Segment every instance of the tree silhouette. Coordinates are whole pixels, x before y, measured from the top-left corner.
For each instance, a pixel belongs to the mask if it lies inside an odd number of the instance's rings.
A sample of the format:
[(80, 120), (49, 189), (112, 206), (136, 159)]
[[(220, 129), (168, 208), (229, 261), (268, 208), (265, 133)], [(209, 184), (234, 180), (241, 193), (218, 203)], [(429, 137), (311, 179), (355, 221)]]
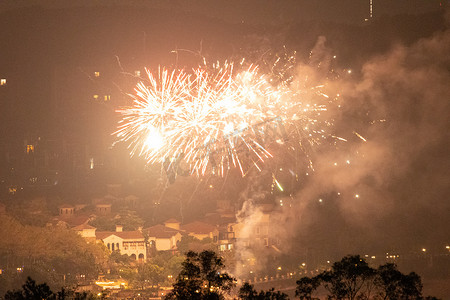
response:
[(312, 297), (312, 293), (317, 289), (320, 284), (320, 280), (319, 279), (315, 277), (311, 278), (307, 277), (302, 278), (296, 282), (297, 286), (295, 294), (298, 297), (302, 300), (308, 300), (317, 299)]
[(325, 271), (318, 275), (318, 279), (323, 282), (324, 286), (330, 293), (331, 297), (338, 299), (342, 299), (344, 298), (352, 300), (356, 298), (367, 282), (375, 276), (375, 271), (368, 266), (367, 262), (358, 255), (346, 255), (341, 261), (333, 263), (331, 270)]
[[(420, 276), (413, 272), (407, 275), (400, 272), (395, 264), (389, 263), (379, 266), (377, 270), (369, 267), (365, 260), (358, 255), (350, 255), (345, 257), (340, 261), (333, 264), (331, 269), (323, 272), (313, 278), (305, 277), (301, 278), (297, 282), (296, 296), (304, 300), (318, 299), (312, 297), (313, 292), (321, 285), (330, 293), (326, 296), (330, 299), (381, 299), (385, 300), (402, 299), (423, 299), (422, 294), (422, 285)], [(433, 297), (427, 297), (425, 299), (436, 299)], [(376, 293), (372, 294), (373, 290)]]
[(173, 291), (167, 295), (166, 299), (223, 299), (225, 294), (234, 286), (234, 278), (222, 271), (224, 267), (223, 259), (214, 252), (206, 250), (204, 252), (198, 253), (191, 251), (187, 252), (185, 261), (183, 262), (181, 271), (177, 278)]
[(54, 299), (55, 296), (48, 285), (46, 283), (38, 284), (32, 279), (28, 277), (26, 282), (22, 287), (23, 290), (12, 291), (8, 291), (5, 295), (5, 300), (23, 300), (21, 299), (33, 300)]
[(252, 285), (248, 283), (244, 283), (240, 289), (239, 292), (239, 296), (238, 294), (239, 299), (248, 300), (285, 300), (289, 299), (288, 295), (278, 291), (275, 292), (273, 288), (267, 291), (265, 291), (261, 290), (259, 293), (254, 289)]

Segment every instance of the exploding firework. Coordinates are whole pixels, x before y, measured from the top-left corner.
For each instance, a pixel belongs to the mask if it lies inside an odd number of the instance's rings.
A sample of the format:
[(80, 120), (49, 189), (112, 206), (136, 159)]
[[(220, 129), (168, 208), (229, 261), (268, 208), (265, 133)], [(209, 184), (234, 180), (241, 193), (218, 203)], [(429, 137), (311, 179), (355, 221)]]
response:
[[(286, 145), (286, 149), (304, 148), (304, 141), (314, 144), (326, 137), (326, 128), (331, 122), (319, 120), (320, 113), (327, 110), (328, 97), (321, 90), (321, 86), (301, 87), (294, 77), (286, 75), (286, 69), (291, 71), (294, 67), (282, 68), (283, 72), (264, 73), (255, 65), (244, 66), (244, 61), (238, 64), (229, 63), (215, 64), (212, 69), (203, 66), (191, 71), (159, 69), (156, 75), (147, 70), (148, 81), (138, 83), (135, 89), (135, 93), (130, 95), (133, 101), (132, 105), (118, 110), (122, 117), (115, 135), (121, 140), (128, 143), (131, 154), (144, 157), (149, 164), (162, 163), (165, 168), (179, 167), (180, 160), (187, 166), (185, 171), (191, 174), (203, 175), (209, 173), (224, 175), (226, 171), (232, 168), (238, 168), (243, 176), (252, 166), (260, 170), (263, 163), (274, 156), (270, 149), (273, 144)], [(311, 98), (319, 98), (321, 103), (313, 103)]]

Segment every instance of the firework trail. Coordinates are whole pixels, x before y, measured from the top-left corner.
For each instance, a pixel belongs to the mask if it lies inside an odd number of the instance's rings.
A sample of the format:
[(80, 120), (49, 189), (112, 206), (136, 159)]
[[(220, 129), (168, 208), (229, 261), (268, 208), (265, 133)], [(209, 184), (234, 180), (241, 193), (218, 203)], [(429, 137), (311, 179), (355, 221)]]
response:
[[(192, 71), (159, 69), (156, 75), (147, 70), (148, 82), (137, 83), (134, 94), (130, 94), (134, 104), (117, 110), (123, 116), (115, 133), (119, 140), (127, 143), (132, 155), (143, 156), (149, 164), (160, 162), (168, 167), (182, 160), (186, 163), (190, 174), (202, 175), (209, 173), (222, 175), (231, 168), (238, 168), (243, 176), (253, 166), (260, 170), (263, 163), (275, 155), (269, 150), (274, 143), (287, 145), (286, 141), (290, 141), (290, 149), (297, 147), (304, 148), (303, 144), (305, 140), (312, 145), (327, 137), (326, 128), (331, 122), (319, 119), (320, 113), (327, 110), (328, 96), (321, 91), (322, 86), (299, 89), (299, 82), (295, 82), (294, 76), (288, 74), (294, 67), (291, 61), (288, 67), (280, 67), (279, 59), (274, 63), (270, 72), (264, 74), (257, 65), (244, 66), (244, 60), (237, 64), (230, 63), (214, 64), (212, 68), (202, 66)], [(320, 103), (311, 103), (309, 93), (320, 99)]]

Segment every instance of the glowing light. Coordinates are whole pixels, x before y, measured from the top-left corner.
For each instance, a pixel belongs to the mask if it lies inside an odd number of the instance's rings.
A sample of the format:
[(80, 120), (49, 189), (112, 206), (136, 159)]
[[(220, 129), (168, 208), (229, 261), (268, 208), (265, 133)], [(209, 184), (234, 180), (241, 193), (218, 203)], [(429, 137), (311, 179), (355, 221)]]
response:
[[(237, 68), (233, 63), (214, 64), (212, 69), (205, 65), (191, 71), (177, 70), (170, 71), (161, 67), (156, 75), (146, 69), (148, 81), (138, 83), (134, 94), (130, 94), (133, 104), (116, 111), (123, 116), (115, 133), (119, 141), (127, 142), (131, 155), (143, 156), (149, 164), (169, 162), (176, 163), (183, 159), (190, 174), (203, 175), (208, 172), (222, 175), (231, 168), (238, 168), (243, 177), (252, 166), (261, 171), (261, 165), (274, 156), (269, 149), (277, 144), (289, 149), (286, 143), (287, 139), (294, 141), (294, 146), (300, 144), (300, 149), (305, 149), (304, 142), (314, 145), (329, 137), (344, 140), (327, 134), (325, 129), (333, 124), (320, 115), (327, 110), (328, 95), (321, 91), (324, 85), (308, 87), (299, 92), (297, 82), (294, 89), (289, 87), (294, 77), (287, 72), (294, 66), (282, 66), (278, 60), (275, 66), (283, 70), (272, 74), (262, 74), (259, 67), (254, 65), (244, 66), (243, 59)], [(274, 176), (274, 181), (280, 191), (284, 189)], [(321, 100), (317, 103), (313, 103), (317, 97)]]
[(428, 250), (426, 248), (422, 248), (422, 252), (426, 252)]

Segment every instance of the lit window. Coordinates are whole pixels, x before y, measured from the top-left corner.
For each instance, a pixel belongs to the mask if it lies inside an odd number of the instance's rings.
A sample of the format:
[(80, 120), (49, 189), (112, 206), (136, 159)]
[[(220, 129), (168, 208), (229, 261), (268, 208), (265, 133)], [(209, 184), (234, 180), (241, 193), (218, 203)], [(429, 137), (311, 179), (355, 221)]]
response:
[(142, 76), (141, 75), (141, 72), (138, 70), (135, 71), (135, 76), (138, 77)]
[(4, 79), (0, 79), (0, 86), (2, 86), (6, 85), (6, 79), (2, 78)]
[(27, 145), (27, 154), (34, 153), (34, 145)]
[(94, 76), (97, 77), (101, 76), (100, 75), (100, 72), (96, 71), (95, 73), (94, 71)]
[(109, 95), (105, 95), (104, 97), (104, 101), (109, 101), (111, 96)]
[(98, 95), (93, 95), (93, 97), (96, 101), (99, 97)]

